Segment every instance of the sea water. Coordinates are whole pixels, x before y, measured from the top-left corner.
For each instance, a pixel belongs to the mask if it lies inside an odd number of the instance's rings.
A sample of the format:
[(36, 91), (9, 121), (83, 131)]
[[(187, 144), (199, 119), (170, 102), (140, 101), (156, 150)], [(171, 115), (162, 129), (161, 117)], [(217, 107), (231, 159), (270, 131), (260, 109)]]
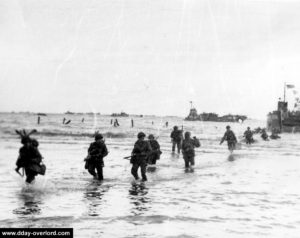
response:
[[(120, 127), (115, 128), (110, 123), (112, 117), (95, 115), (74, 115), (52, 114), (41, 116), (41, 123), (37, 125), (37, 115), (22, 113), (1, 113), (0, 118), (0, 188), (0, 227), (74, 227), (74, 237), (295, 237), (299, 237), (300, 231), (300, 134), (282, 134), (280, 140), (263, 141), (259, 135), (255, 135), (256, 143), (250, 146), (243, 143), (241, 148), (230, 155), (225, 144), (219, 145), (220, 140), (224, 133), (226, 125), (230, 124), (240, 142), (247, 127), (265, 127), (265, 121), (247, 120), (243, 123), (188, 122), (176, 117), (157, 117), (153, 116), (133, 117), (135, 127), (131, 128), (131, 117), (118, 119)], [(21, 144), (15, 129), (38, 129), (38, 134), (31, 136), (39, 140), (39, 148), (47, 167), (46, 176), (37, 176), (34, 185), (26, 185), (23, 178), (14, 171), (16, 161)], [(130, 155), (139, 130), (158, 138), (163, 153), (155, 168), (147, 173), (148, 182), (133, 182), (130, 162), (122, 158)], [(172, 154), (171, 149), (170, 134), (174, 124), (200, 138), (201, 147), (197, 149), (194, 170), (185, 170), (182, 155)], [(84, 162), (89, 144), (93, 141), (92, 134), (97, 130), (104, 134), (109, 153), (105, 160), (104, 175), (105, 179), (102, 183), (93, 179), (84, 168)], [(61, 124), (64, 117), (72, 122), (67, 125)], [(167, 120), (170, 127), (164, 126)]]

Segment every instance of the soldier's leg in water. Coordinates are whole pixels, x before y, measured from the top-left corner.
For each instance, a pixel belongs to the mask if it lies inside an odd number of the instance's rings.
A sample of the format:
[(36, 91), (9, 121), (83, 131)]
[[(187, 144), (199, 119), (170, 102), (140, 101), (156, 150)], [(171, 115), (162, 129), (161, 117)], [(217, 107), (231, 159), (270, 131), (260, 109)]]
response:
[(187, 155), (185, 155), (183, 156), (185, 163), (185, 168), (188, 168), (189, 166), (189, 159)]
[(137, 179), (139, 179), (137, 171), (138, 171), (139, 165), (140, 164), (134, 163), (132, 165), (131, 173), (137, 181)]
[(103, 180), (103, 164), (102, 163), (98, 163), (96, 166), (98, 176), (98, 180)]
[(141, 165), (141, 172), (143, 181), (147, 181), (146, 170), (147, 164), (145, 160), (142, 161), (140, 167)]
[(152, 158), (152, 164), (155, 165), (156, 164), (157, 156), (155, 154)]
[(234, 148), (234, 142), (228, 142), (228, 148), (231, 153), (233, 152)]
[(194, 166), (195, 164), (194, 156), (191, 156), (190, 158), (190, 162), (191, 166)]
[(26, 180), (27, 183), (30, 183), (35, 180), (35, 175), (29, 174), (31, 175), (27, 175)]
[(175, 149), (176, 143), (173, 139), (172, 144), (172, 152), (175, 152)]
[(94, 162), (90, 162), (88, 166), (88, 171), (92, 176), (96, 177), (97, 175), (95, 171), (95, 169), (96, 167)]
[(235, 140), (232, 145), (232, 149), (235, 150), (236, 148), (237, 142)]
[(180, 154), (181, 146), (181, 141), (178, 141), (177, 144), (177, 148), (178, 154)]
[(29, 169), (25, 169), (26, 177), (26, 182), (29, 183), (30, 183), (35, 180), (35, 176), (38, 175), (33, 171)]
[(148, 164), (152, 164), (153, 162), (152, 163), (153, 159), (153, 155), (149, 155), (146, 160)]
[(228, 150), (232, 151), (231, 150), (231, 144), (228, 140), (227, 144), (228, 146)]
[(153, 158), (153, 164), (156, 164), (156, 161), (160, 159), (160, 154), (158, 153), (156, 153)]

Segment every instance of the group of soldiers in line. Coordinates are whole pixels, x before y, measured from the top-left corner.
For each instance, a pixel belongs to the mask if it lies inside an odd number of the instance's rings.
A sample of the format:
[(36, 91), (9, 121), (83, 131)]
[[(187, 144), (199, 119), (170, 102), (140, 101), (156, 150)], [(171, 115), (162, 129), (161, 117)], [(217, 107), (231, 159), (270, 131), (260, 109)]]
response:
[[(247, 130), (245, 131), (243, 136), (245, 139), (246, 144), (251, 144), (255, 142), (254, 137), (253, 139), (254, 134), (258, 134), (259, 133), (261, 134), (261, 138), (266, 141), (269, 140), (269, 137), (266, 131), (266, 129), (257, 128), (252, 131), (249, 126), (248, 128), (247, 126)], [(226, 131), (220, 143), (221, 144), (226, 140), (228, 144), (228, 148), (231, 152), (235, 149), (237, 144), (237, 140), (235, 135), (233, 131), (230, 128), (230, 126), (226, 126)], [(270, 137), (272, 139), (280, 139), (280, 137), (277, 132), (276, 130), (272, 130), (272, 133)]]
[[(131, 156), (124, 158), (129, 158), (132, 165), (131, 172), (135, 179), (139, 179), (138, 173), (138, 169), (141, 168), (141, 173), (143, 181), (147, 181), (146, 170), (147, 164), (156, 164), (156, 162), (160, 157), (161, 153), (159, 144), (152, 134), (148, 135), (148, 140), (145, 140), (146, 135), (142, 132), (139, 132), (137, 136), (138, 138), (134, 145)], [(85, 159), (85, 169), (87, 169), (89, 173), (99, 180), (103, 180), (103, 171), (104, 163), (103, 158), (108, 155), (108, 151), (103, 138), (101, 134), (97, 133), (95, 136), (95, 142), (91, 143), (88, 149), (88, 155)]]
[[(146, 170), (147, 172), (147, 165), (155, 165), (157, 160), (159, 160), (162, 153), (160, 149), (160, 144), (151, 133), (146, 141), (146, 134), (143, 132), (139, 132), (137, 135), (137, 140), (132, 151), (131, 156), (125, 157), (125, 159), (129, 159), (131, 164), (132, 164), (131, 173), (136, 180), (140, 179), (138, 173), (139, 167), (141, 172), (142, 181), (147, 181)], [(105, 143), (101, 134), (95, 134), (95, 142), (91, 143), (88, 151), (88, 155), (84, 162), (86, 162), (85, 167), (89, 173), (99, 180), (103, 180), (103, 171), (104, 163), (103, 159), (108, 153)], [(191, 132), (185, 132), (184, 138), (182, 141), (182, 131), (175, 127), (174, 126), (174, 130), (171, 134), (172, 141), (173, 143), (172, 148), (174, 152), (176, 144), (177, 146), (179, 154), (182, 149), (183, 156), (185, 163), (185, 167), (188, 168), (195, 164), (194, 160), (195, 154), (195, 148), (200, 146), (200, 141), (195, 137), (191, 138)]]
[(264, 141), (268, 141), (269, 139), (269, 138), (274, 140), (279, 139), (280, 139), (280, 137), (277, 132), (276, 129), (273, 129), (271, 135), (269, 136), (264, 128), (262, 129), (258, 127), (252, 131), (249, 126), (245, 132), (244, 131), (244, 135), (246, 142), (246, 144), (250, 144), (254, 143), (254, 140), (253, 135), (256, 134), (260, 133), (261, 135), (261, 137)]
[[(29, 136), (37, 131), (35, 129), (28, 133), (24, 130), (22, 131), (15, 131), (20, 135), (22, 146), (19, 151), (19, 156), (16, 163), (17, 167), (16, 172), (23, 176), (25, 171), (27, 183), (31, 183), (38, 174), (44, 175), (46, 171), (46, 167), (42, 161), (42, 157), (38, 149), (39, 144), (37, 140), (29, 137)], [(125, 158), (130, 160), (131, 165), (132, 163), (131, 173), (136, 180), (139, 180), (138, 171), (140, 167), (141, 173), (142, 181), (147, 181), (146, 171), (147, 165), (155, 165), (157, 160), (159, 160), (162, 153), (160, 149), (160, 145), (152, 134), (149, 135), (147, 140), (144, 132), (140, 132), (136, 135), (138, 139), (135, 143), (131, 155)], [(182, 152), (186, 170), (187, 168), (194, 168), (195, 148), (202, 146), (198, 138), (192, 137), (190, 132), (186, 131), (183, 137), (183, 130), (179, 130), (177, 126), (174, 126), (170, 136), (172, 140), (172, 152), (175, 153), (176, 148), (178, 153)], [(103, 175), (104, 159), (109, 153), (104, 140), (103, 135), (97, 132), (94, 137), (95, 141), (91, 143), (88, 149), (88, 155), (85, 159), (85, 167), (91, 175), (100, 180), (104, 179)], [(236, 148), (237, 140), (236, 136), (229, 126), (227, 126), (226, 131), (220, 142), (221, 145), (224, 141), (227, 141), (228, 148), (231, 152)], [(251, 144), (254, 142), (253, 135), (258, 130), (252, 131), (251, 132), (250, 127), (243, 133), (247, 144)], [(268, 138), (264, 129), (260, 131), (262, 139), (267, 140)], [(277, 140), (279, 136), (274, 132), (270, 137)], [(19, 172), (20, 168), (24, 169), (22, 174)]]
[[(29, 136), (37, 131), (33, 130), (27, 134), (25, 130), (22, 131), (15, 131), (20, 135), (23, 146), (19, 149), (19, 156), (16, 163), (17, 167), (16, 172), (23, 176), (25, 170), (26, 180), (27, 183), (32, 183), (37, 175), (44, 175), (46, 171), (46, 167), (42, 161), (43, 158), (38, 149), (39, 144), (37, 140)], [(138, 139), (135, 143), (130, 157), (124, 157), (130, 159), (130, 163), (132, 164), (131, 173), (137, 181), (139, 178), (138, 171), (140, 167), (141, 173), (142, 181), (147, 181), (146, 171), (147, 165), (155, 165), (157, 160), (159, 160), (162, 153), (160, 149), (160, 145), (152, 134), (149, 135), (147, 141), (145, 133), (139, 132), (137, 136)], [(100, 180), (104, 179), (103, 173), (104, 159), (109, 153), (102, 134), (96, 133), (94, 138), (95, 140), (90, 145), (88, 149), (88, 155), (85, 159), (85, 167), (91, 175)], [(182, 150), (185, 166), (187, 168), (194, 165), (195, 148), (200, 146), (200, 141), (195, 137), (191, 138), (191, 132), (185, 132), (183, 141), (182, 138), (182, 131), (175, 127), (174, 130), (171, 134), (173, 144), (172, 146), (173, 152), (175, 149), (175, 145), (177, 145), (178, 153)], [(23, 175), (18, 171), (23, 167)]]

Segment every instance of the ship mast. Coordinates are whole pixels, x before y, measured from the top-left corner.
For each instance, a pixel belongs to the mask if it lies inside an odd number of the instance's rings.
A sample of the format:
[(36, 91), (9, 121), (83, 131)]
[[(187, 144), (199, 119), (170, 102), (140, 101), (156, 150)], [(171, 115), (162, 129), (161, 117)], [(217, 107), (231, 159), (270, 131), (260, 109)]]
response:
[(190, 100), (191, 108), (192, 110), (193, 106), (192, 104), (194, 103), (191, 101)]

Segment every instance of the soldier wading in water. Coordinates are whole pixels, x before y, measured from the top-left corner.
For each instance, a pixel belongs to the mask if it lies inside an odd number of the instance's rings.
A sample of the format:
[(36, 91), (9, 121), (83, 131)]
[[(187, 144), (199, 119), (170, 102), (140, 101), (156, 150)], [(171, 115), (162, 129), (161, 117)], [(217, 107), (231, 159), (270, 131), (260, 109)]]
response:
[(134, 147), (132, 151), (132, 154), (130, 162), (132, 165), (131, 173), (137, 181), (139, 179), (138, 172), (138, 168), (141, 167), (141, 171), (142, 179), (143, 181), (147, 181), (146, 171), (147, 163), (147, 158), (149, 154), (152, 150), (150, 145), (149, 142), (144, 140), (146, 135), (142, 132), (139, 132), (137, 136), (138, 140), (135, 142)]
[(178, 127), (176, 126), (174, 126), (173, 131), (172, 131), (170, 136), (172, 140), (172, 151), (174, 154), (175, 150), (176, 145), (177, 147), (177, 151), (179, 155), (181, 148), (182, 136), (183, 138), (182, 134), (183, 132), (182, 130), (178, 130)]
[(29, 133), (27, 134), (24, 129), (23, 131), (16, 131), (21, 137), (21, 143), (24, 145), (20, 148), (19, 152), (19, 156), (16, 162), (17, 169), (16, 167), (15, 171), (21, 175), (19, 171), (21, 169), (19, 168), (24, 168), (26, 176), (26, 182), (30, 184), (31, 183), (35, 180), (35, 176), (39, 174), (44, 175), (46, 171), (46, 167), (42, 162), (42, 157), (38, 149), (38, 145), (39, 145), (38, 141), (29, 137), (32, 134), (36, 132), (36, 130), (33, 130)]
[(189, 132), (185, 132), (184, 139), (182, 143), (182, 150), (183, 156), (185, 163), (185, 168), (188, 168), (194, 166), (195, 162), (194, 163), (195, 151), (195, 147), (200, 147), (201, 145), (199, 140), (195, 137), (191, 138), (191, 133)]
[(233, 151), (236, 147), (237, 140), (235, 135), (233, 131), (230, 128), (230, 126), (226, 126), (226, 131), (223, 137), (220, 142), (220, 146), (226, 139), (228, 146), (228, 150), (229, 148), (230, 152), (234, 152)]
[(244, 133), (244, 136), (246, 140), (246, 144), (250, 144), (254, 143), (253, 134), (253, 133), (250, 129), (250, 127), (247, 127), (247, 129)]
[(262, 131), (261, 138), (266, 141), (270, 140), (268, 139), (269, 137), (265, 129), (262, 129)]
[(156, 141), (154, 137), (151, 133), (148, 137), (150, 145), (152, 150), (147, 159), (147, 163), (151, 165), (155, 165), (157, 160), (159, 160), (162, 153), (160, 149), (160, 146), (157, 140)]
[[(91, 143), (88, 150), (88, 155), (86, 159), (85, 169), (87, 169), (89, 173), (99, 180), (103, 180), (103, 171), (104, 163), (103, 158), (108, 155), (108, 151), (104, 141), (102, 135), (97, 133), (95, 136), (95, 142)], [(95, 170), (96, 168), (97, 172), (96, 174)]]

